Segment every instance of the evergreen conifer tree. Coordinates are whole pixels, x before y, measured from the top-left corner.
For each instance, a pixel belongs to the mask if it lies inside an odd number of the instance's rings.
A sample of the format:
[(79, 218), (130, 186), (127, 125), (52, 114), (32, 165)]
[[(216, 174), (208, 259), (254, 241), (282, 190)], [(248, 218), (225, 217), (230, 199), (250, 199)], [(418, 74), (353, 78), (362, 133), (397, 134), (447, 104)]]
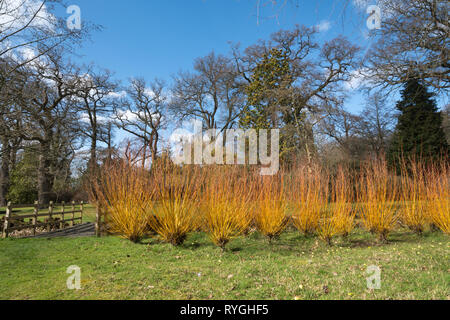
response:
[(397, 104), (397, 108), (399, 112), (398, 121), (388, 153), (388, 157), (391, 162), (396, 162), (399, 158), (403, 157), (407, 159), (436, 159), (448, 154), (449, 148), (442, 126), (442, 119), (441, 114), (438, 110), (433, 94), (417, 80), (413, 79), (406, 82), (402, 94), (402, 98)]

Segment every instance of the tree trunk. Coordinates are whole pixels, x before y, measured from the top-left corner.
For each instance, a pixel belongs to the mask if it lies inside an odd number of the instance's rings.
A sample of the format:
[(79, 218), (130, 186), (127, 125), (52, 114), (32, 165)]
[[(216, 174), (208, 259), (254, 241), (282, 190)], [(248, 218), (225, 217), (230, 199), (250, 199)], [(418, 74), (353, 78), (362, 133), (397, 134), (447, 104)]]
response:
[(97, 152), (97, 136), (95, 133), (92, 137), (90, 151), (90, 157), (88, 165), (88, 169), (92, 175), (94, 172), (97, 166), (97, 156), (96, 158)]
[(38, 192), (39, 204), (43, 205), (47, 205), (51, 199), (52, 183), (53, 181), (50, 170), (51, 164), (50, 154), (51, 152), (50, 143), (46, 142), (41, 142), (40, 149), (39, 163), (38, 174)]
[(152, 165), (155, 164), (157, 159), (158, 145), (159, 136), (157, 135), (156, 135), (152, 138), (151, 149)]
[(147, 157), (147, 143), (144, 139), (144, 145), (142, 151), (142, 168), (145, 168)]
[(10, 161), (11, 149), (8, 141), (4, 141), (2, 142), (3, 148), (1, 155), (0, 178), (0, 206), (5, 206), (7, 201), (7, 199), (6, 199), (9, 188), (10, 178), (9, 180), (10, 174)]

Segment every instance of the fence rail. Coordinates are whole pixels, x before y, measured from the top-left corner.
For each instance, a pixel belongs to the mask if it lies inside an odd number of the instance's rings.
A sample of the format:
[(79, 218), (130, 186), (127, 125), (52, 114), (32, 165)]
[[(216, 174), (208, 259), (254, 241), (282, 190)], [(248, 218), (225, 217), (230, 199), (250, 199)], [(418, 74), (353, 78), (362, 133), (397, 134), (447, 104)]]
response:
[[(1, 227), (2, 233), (2, 238), (7, 238), (12, 231), (19, 231), (28, 229), (32, 229), (33, 235), (36, 235), (36, 229), (42, 227), (46, 227), (48, 233), (51, 231), (52, 226), (59, 224), (59, 229), (63, 229), (66, 227), (66, 223), (70, 222), (69, 226), (73, 227), (76, 221), (82, 223), (83, 219), (84, 204), (82, 200), (78, 205), (74, 201), (69, 204), (63, 202), (60, 204), (55, 204), (51, 201), (48, 206), (42, 207), (37, 201), (31, 205), (12, 205), (10, 201), (7, 205), (3, 223)], [(23, 209), (25, 208), (33, 208), (33, 214), (25, 213), (27, 214), (14, 214), (13, 209)], [(31, 219), (31, 224), (25, 224), (17, 225), (13, 222), (21, 222), (25, 219)], [(39, 218), (43, 218), (48, 218), (43, 221), (39, 221)], [(55, 207), (61, 210), (54, 212)], [(41, 210), (49, 210), (46, 212), (42, 213)], [(76, 210), (76, 206), (80, 206), (78, 210)], [(59, 216), (58, 220), (54, 219)]]

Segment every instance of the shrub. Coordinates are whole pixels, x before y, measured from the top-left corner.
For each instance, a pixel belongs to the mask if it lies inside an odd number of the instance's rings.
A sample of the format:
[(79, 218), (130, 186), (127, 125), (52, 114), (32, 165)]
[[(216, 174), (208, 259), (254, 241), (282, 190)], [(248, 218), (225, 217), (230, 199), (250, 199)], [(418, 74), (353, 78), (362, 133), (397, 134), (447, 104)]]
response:
[(317, 233), (320, 239), (324, 241), (329, 245), (333, 244), (332, 243), (332, 239), (334, 236), (338, 234), (338, 229), (336, 221), (337, 220), (335, 216), (333, 216), (333, 212), (331, 209), (324, 207), (321, 212), (321, 218), (318, 225), (317, 229)]
[(342, 235), (345, 239), (351, 233), (354, 228), (355, 212), (352, 208), (352, 186), (353, 178), (350, 172), (346, 169), (339, 167), (337, 173), (332, 182), (331, 203), (329, 210), (332, 212), (332, 222), (333, 222), (336, 234)]
[[(232, 239), (246, 232), (251, 222), (251, 216), (250, 214), (252, 205), (250, 196), (252, 191), (248, 182), (248, 178), (242, 170), (239, 172), (235, 168), (230, 170), (219, 170), (209, 173), (205, 192), (202, 201), (205, 231), (208, 232), (212, 242), (224, 250), (227, 243)], [(243, 175), (238, 176), (239, 173)]]
[(450, 235), (450, 172), (448, 163), (443, 163), (439, 166), (433, 166), (427, 173), (427, 194), (428, 202), (427, 213), (433, 223), (445, 233)]
[(267, 237), (270, 242), (281, 234), (286, 227), (289, 221), (286, 216), (287, 206), (287, 201), (284, 192), (283, 179), (283, 175), (282, 174), (275, 176), (269, 176), (259, 177), (257, 184), (258, 192), (258, 198), (254, 213), (255, 223), (259, 231)]
[(300, 208), (300, 214), (294, 218), (294, 225), (301, 231), (307, 234), (316, 232), (320, 239), (321, 239), (331, 246), (333, 237), (340, 234), (345, 237), (349, 235), (354, 227), (355, 214), (352, 209), (351, 198), (351, 180), (350, 173), (342, 168), (338, 168), (335, 177), (330, 177), (327, 171), (317, 166), (308, 171), (306, 189), (301, 186), (299, 193), (304, 200)]
[(321, 217), (321, 211), (324, 205), (325, 200), (322, 193), (325, 182), (323, 179), (321, 171), (319, 167), (316, 166), (312, 168), (306, 167), (297, 168), (293, 174), (293, 178), (290, 184), (289, 198), (294, 207), (294, 213), (292, 219), (294, 225), (298, 230), (306, 235), (314, 234), (318, 229)]
[(424, 178), (424, 167), (420, 164), (414, 161), (407, 163), (404, 160), (401, 167), (401, 192), (400, 196), (401, 202), (400, 221), (411, 230), (418, 234), (422, 234), (430, 220), (427, 213), (426, 206), (426, 195), (427, 195)]
[(134, 242), (139, 242), (148, 231), (148, 225), (153, 205), (152, 198), (152, 188), (148, 174), (145, 170), (134, 166), (125, 161), (119, 161), (104, 166), (99, 172), (97, 179), (92, 179), (91, 198), (105, 215), (105, 218), (108, 222), (109, 231), (120, 235)]
[(178, 170), (172, 167), (161, 167), (153, 171), (153, 176), (155, 187), (155, 197), (154, 214), (150, 219), (150, 227), (165, 241), (175, 246), (180, 245), (184, 242), (188, 234), (196, 229), (198, 225), (198, 217), (199, 213), (198, 206), (199, 189), (202, 179), (202, 175), (200, 171), (192, 167), (188, 167)]
[(397, 190), (397, 183), (393, 176), (388, 171), (387, 165), (385, 160), (377, 160), (364, 166), (361, 176), (358, 196), (358, 200), (361, 205), (362, 220), (366, 229), (372, 233), (378, 235), (380, 241), (386, 242), (389, 234), (394, 228), (398, 220), (396, 200)]

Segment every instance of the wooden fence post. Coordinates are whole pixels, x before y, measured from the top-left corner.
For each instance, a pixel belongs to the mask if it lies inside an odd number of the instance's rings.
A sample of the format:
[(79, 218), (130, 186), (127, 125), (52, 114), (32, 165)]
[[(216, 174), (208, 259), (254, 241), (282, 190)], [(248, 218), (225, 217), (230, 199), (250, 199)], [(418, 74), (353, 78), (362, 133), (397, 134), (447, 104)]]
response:
[(84, 205), (83, 207), (84, 202), (82, 201), (81, 200), (80, 205), (81, 216), (80, 219), (80, 224), (84, 223), (83, 222), (83, 213)]
[(99, 208), (97, 204), (96, 209), (96, 219), (95, 228), (96, 236), (99, 237), (100, 235), (99, 228), (100, 230), (100, 221), (99, 216), (100, 218)]
[(7, 205), (5, 219), (3, 228), (2, 237), (4, 239), (8, 237), (9, 220), (11, 216), (12, 210), (11, 206), (11, 202), (8, 202)]
[(64, 229), (65, 224), (65, 220), (64, 222), (65, 218), (64, 216), (65, 208), (65, 201), (62, 201), (62, 207), (61, 216), (60, 229)]
[(50, 232), (51, 230), (51, 225), (53, 218), (53, 201), (50, 201), (49, 208), (49, 215), (47, 227), (47, 232)]
[(71, 227), (75, 226), (74, 225), (75, 213), (75, 201), (72, 201), (72, 214)]
[(36, 234), (36, 227), (38, 219), (39, 203), (40, 202), (36, 201), (34, 203), (34, 208), (33, 215), (34, 213), (33, 222), (33, 236), (37, 235)]

